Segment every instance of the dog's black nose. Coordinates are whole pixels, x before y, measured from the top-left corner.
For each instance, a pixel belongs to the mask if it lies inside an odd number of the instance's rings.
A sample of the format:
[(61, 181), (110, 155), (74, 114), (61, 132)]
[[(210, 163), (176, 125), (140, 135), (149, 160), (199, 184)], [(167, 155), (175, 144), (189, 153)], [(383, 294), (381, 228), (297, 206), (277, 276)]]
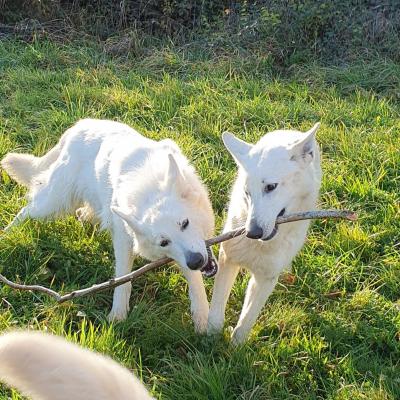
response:
[(260, 239), (263, 235), (263, 229), (259, 226), (256, 224), (251, 224), (249, 230), (246, 232), (246, 236), (249, 238), (254, 239)]
[(195, 270), (199, 269), (203, 266), (205, 262), (204, 258), (201, 253), (199, 253), (189, 252), (186, 256), (186, 263), (189, 268), (193, 270)]

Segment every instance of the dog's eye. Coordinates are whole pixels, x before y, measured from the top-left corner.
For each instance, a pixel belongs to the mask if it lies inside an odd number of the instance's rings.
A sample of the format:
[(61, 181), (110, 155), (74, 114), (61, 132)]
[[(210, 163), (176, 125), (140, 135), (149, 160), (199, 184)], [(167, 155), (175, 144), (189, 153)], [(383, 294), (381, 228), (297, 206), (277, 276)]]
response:
[(189, 221), (188, 219), (184, 219), (181, 224), (181, 230), (185, 230), (188, 226), (189, 225)]
[(160, 245), (161, 247), (165, 247), (169, 245), (171, 241), (167, 239), (163, 239), (162, 241), (161, 239)]
[(265, 192), (268, 193), (273, 192), (271, 191), (275, 190), (278, 185), (278, 183), (274, 183), (270, 184), (267, 184), (264, 189)]

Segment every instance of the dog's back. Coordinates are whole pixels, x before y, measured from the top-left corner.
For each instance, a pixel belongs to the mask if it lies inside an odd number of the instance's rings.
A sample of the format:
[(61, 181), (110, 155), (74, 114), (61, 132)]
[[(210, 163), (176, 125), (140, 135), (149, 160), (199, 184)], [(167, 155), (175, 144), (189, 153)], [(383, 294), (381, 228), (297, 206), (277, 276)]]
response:
[(136, 141), (140, 138), (145, 139), (133, 129), (124, 124), (112, 121), (104, 120), (84, 119), (79, 121), (66, 131), (61, 137), (58, 143), (43, 156), (37, 157), (31, 154), (19, 153), (8, 153), (1, 161), (1, 166), (6, 170), (9, 175), (19, 183), (29, 188), (33, 185), (35, 179), (41, 174), (48, 170), (51, 166), (62, 154), (69, 146), (68, 154), (64, 155), (64, 162), (66, 162), (66, 158), (72, 154), (76, 157), (79, 157), (86, 162), (91, 162), (90, 158), (95, 157), (103, 140), (107, 137), (117, 142), (116, 136), (123, 137), (131, 136), (137, 134)]
[(34, 399), (49, 400), (112, 400), (120, 399), (148, 400), (152, 398), (139, 380), (126, 369), (107, 357), (91, 352), (58, 337), (37, 332), (13, 332), (0, 336), (0, 380), (17, 389)]

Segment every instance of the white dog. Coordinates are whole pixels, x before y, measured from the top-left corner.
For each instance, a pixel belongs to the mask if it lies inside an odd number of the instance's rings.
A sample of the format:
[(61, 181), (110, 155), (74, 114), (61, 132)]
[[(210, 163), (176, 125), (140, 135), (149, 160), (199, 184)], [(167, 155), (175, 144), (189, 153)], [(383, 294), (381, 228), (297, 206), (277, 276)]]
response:
[[(1, 162), (4, 169), (18, 182), (29, 188), (29, 203), (17, 215), (6, 230), (29, 218), (45, 218), (76, 212), (80, 219), (99, 220), (102, 228), (111, 230), (116, 263), (116, 277), (130, 272), (135, 253), (146, 258), (152, 260), (168, 256), (182, 266), (182, 270), (188, 282), (193, 320), (197, 331), (204, 331), (207, 325), (208, 303), (200, 270), (212, 277), (217, 267), (203, 241), (213, 233), (214, 218), (207, 192), (193, 168), (175, 143), (168, 139), (157, 142), (144, 137), (127, 125), (111, 121), (86, 119), (80, 121), (65, 132), (57, 145), (41, 158), (26, 154), (9, 153)], [(122, 320), (126, 318), (129, 307), (131, 282), (115, 288), (112, 308), (108, 319)]]
[(305, 134), (298, 131), (281, 130), (272, 132), (261, 138), (257, 144), (251, 145), (226, 132), (222, 135), (224, 143), (239, 167), (239, 172), (232, 191), (227, 220), (224, 230), (228, 231), (246, 225), (246, 237), (238, 237), (222, 244), (219, 259), (219, 271), (216, 277), (210, 309), (208, 328), (209, 334), (221, 331), (223, 327), (225, 309), (229, 294), (240, 267), (248, 269), (251, 275), (239, 321), (232, 335), (233, 342), (237, 344), (243, 342), (247, 337), (267, 299), (276, 285), (279, 275), (285, 267), (289, 267), (293, 259), (305, 242), (309, 221), (300, 221), (278, 226), (275, 223), (277, 217), (289, 213), (311, 210), (315, 208), (321, 181), (320, 156), (315, 134), (320, 124), (316, 124), (312, 129)]
[(13, 332), (0, 336), (0, 380), (17, 389), (34, 400), (149, 400), (153, 399), (139, 380), (125, 368), (109, 358), (82, 348), (61, 338), (39, 332)]

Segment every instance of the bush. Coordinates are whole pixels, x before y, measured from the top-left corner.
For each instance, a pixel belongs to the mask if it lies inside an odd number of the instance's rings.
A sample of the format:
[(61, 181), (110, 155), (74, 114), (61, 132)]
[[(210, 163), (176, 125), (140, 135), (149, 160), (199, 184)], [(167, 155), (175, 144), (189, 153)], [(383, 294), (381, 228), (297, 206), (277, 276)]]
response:
[(348, 57), (356, 50), (358, 56), (359, 50), (377, 52), (397, 58), (400, 47), (400, 11), (399, 2), (395, 0), (384, 2), (377, 0), (333, 0), (329, 1), (313, 0), (265, 0), (248, 3), (236, 4), (232, 14), (236, 16), (237, 21), (235, 25), (241, 26), (242, 41), (250, 42), (255, 40), (259, 43), (266, 41), (275, 52), (290, 63), (300, 60), (305, 61), (307, 57), (318, 58), (325, 57), (330, 59), (338, 57)]
[(206, 32), (207, 40), (214, 36), (214, 45), (219, 43), (224, 47), (229, 42), (237, 47), (243, 47), (272, 55), (274, 59), (287, 64), (306, 61), (310, 58), (329, 59), (359, 56), (360, 51), (367, 53), (374, 52), (397, 59), (400, 48), (400, 9), (398, 0), (389, 0), (385, 2), (377, 0), (275, 0), (241, 1), (217, 0), (79, 0), (1, 0), (0, 5), (0, 23), (14, 23), (24, 18), (33, 18), (42, 23), (56, 20), (104, 40), (126, 30), (138, 30), (153, 36), (187, 40), (194, 33)]
[(222, 15), (224, 7), (222, 1), (204, 0), (125, 0), (118, 1), (110, 0), (16, 0), (3, 0), (3, 5), (0, 4), (4, 23), (15, 22), (22, 18), (34, 18), (40, 21), (48, 21), (65, 17), (74, 27), (103, 38), (107, 37), (127, 28), (137, 27), (142, 29), (148, 33), (158, 35), (162, 34), (175, 35), (180, 32), (200, 26), (207, 18)]

